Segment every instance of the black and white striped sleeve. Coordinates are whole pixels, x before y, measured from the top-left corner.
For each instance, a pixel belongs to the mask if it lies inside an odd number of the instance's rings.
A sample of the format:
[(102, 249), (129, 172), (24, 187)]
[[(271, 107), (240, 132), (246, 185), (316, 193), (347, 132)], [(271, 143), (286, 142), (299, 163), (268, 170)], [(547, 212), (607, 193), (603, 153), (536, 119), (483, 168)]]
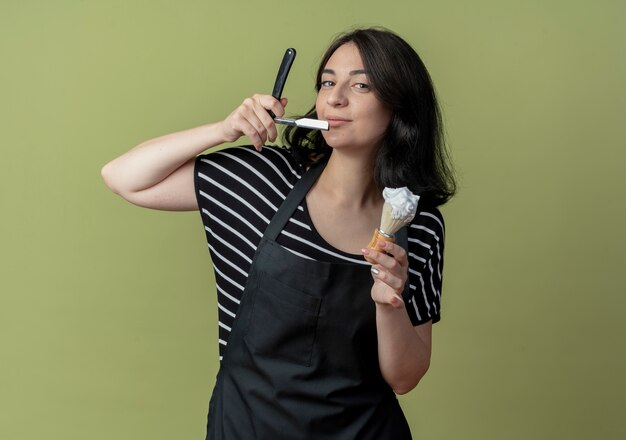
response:
[(414, 326), (431, 321), (435, 323), (441, 319), (441, 292), (442, 284), (445, 229), (443, 218), (437, 208), (419, 211), (408, 230), (409, 268), (409, 296), (404, 298), (408, 313)]

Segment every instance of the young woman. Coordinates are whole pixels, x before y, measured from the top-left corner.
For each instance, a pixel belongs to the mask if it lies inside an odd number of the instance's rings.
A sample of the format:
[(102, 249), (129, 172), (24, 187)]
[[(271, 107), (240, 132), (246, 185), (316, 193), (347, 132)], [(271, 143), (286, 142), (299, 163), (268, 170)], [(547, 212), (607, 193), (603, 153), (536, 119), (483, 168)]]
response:
[[(415, 51), (397, 35), (382, 29), (360, 29), (338, 37), (324, 55), (316, 78), (317, 100), (307, 116), (330, 121), (329, 132), (287, 128), (284, 138), (288, 149), (263, 145), (277, 139), (277, 129), (268, 111), (283, 117), (288, 100), (260, 94), (247, 99), (224, 120), (144, 142), (105, 166), (101, 173), (110, 189), (136, 205), (163, 210), (200, 210), (215, 271), (218, 296), (221, 365), (210, 404), (207, 439), (410, 439), (410, 430), (395, 396), (412, 390), (430, 367), (432, 323), (439, 321), (444, 242), (444, 222), (437, 208), (454, 194), (454, 183), (441, 137), (440, 115), (429, 75)], [(404, 187), (421, 196), (416, 219), (399, 233), (396, 243), (386, 244), (381, 252), (365, 248), (381, 219), (383, 187)], [(234, 147), (202, 155), (206, 149), (236, 140), (246, 135), (255, 147)], [(377, 263), (368, 265), (364, 255)]]

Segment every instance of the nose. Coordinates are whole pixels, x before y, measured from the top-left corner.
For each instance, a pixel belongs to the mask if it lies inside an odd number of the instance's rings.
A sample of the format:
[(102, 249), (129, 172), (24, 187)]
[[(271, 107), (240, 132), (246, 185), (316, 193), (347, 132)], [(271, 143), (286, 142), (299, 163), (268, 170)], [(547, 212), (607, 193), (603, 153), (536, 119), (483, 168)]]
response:
[(347, 94), (346, 94), (343, 86), (336, 84), (327, 96), (327, 104), (334, 107), (339, 107), (347, 105)]

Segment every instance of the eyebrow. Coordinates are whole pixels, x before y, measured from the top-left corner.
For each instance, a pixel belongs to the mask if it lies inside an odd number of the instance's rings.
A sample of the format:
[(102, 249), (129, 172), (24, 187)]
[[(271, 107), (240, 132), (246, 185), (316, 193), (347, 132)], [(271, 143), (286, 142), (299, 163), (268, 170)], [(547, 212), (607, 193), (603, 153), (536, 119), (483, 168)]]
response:
[[(349, 72), (349, 75), (368, 74), (367, 70), (361, 69), (356, 69), (358, 70), (353, 70)], [(333, 74), (333, 75), (337, 73), (334, 70), (330, 69), (324, 69), (323, 68), (322, 73)]]

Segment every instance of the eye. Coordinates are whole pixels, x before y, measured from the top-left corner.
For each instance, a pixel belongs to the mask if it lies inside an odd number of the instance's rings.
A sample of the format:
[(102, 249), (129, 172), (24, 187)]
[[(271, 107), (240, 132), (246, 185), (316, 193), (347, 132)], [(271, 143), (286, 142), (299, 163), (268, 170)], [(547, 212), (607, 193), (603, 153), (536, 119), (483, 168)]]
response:
[(323, 87), (330, 87), (334, 85), (334, 82), (330, 80), (322, 80), (320, 84), (322, 88)]
[(353, 87), (357, 88), (358, 89), (366, 90), (369, 89), (369, 85), (368, 85), (364, 83), (355, 83)]

